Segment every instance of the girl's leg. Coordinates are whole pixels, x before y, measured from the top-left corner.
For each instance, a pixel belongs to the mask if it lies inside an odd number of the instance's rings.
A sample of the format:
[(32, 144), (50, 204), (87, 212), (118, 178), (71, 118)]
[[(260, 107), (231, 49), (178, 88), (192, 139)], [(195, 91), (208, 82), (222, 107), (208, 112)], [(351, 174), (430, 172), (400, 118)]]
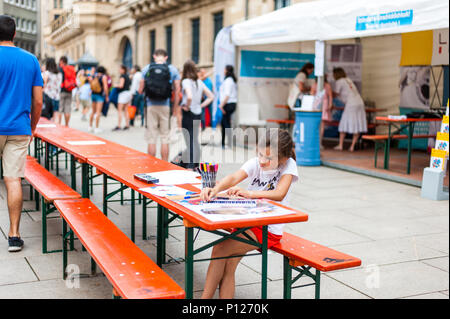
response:
[(95, 115), (97, 106), (97, 102), (92, 102), (91, 110), (91, 114), (89, 120), (89, 127), (92, 128), (93, 126), (93, 122)]
[(99, 126), (99, 123), (101, 115), (101, 111), (103, 106), (103, 102), (98, 102), (97, 105), (95, 112), (96, 122), (96, 128), (100, 127)]
[(360, 135), (359, 133), (355, 133), (354, 135), (353, 133), (352, 143), (350, 149), (349, 147), (349, 151), (353, 152), (356, 144), (358, 140)]
[(130, 124), (130, 119), (128, 111), (128, 109), (130, 106), (129, 102), (128, 104), (125, 104), (124, 107), (125, 123), (125, 127), (129, 128)]
[(124, 104), (120, 103), (118, 103), (118, 123), (117, 127), (120, 128), (121, 128), (122, 114), (124, 108)]
[(340, 132), (339, 139), (339, 145), (334, 148), (335, 150), (339, 150), (342, 151), (343, 149), (344, 140), (346, 135), (346, 133), (344, 132)]
[[(234, 280), (235, 271), (240, 261), (241, 257), (238, 257), (230, 259), (217, 259), (211, 260), (207, 273), (204, 290), (201, 299), (209, 299), (213, 297), (216, 290), (220, 283), (220, 298), (232, 298), (234, 295), (234, 291), (235, 287)], [(255, 246), (247, 244), (234, 240), (230, 239), (219, 244), (213, 247), (211, 258), (229, 257), (236, 255), (243, 255), (250, 251), (254, 250)], [(246, 232), (256, 241), (256, 236), (250, 231)], [(245, 238), (242, 234), (238, 236)]]

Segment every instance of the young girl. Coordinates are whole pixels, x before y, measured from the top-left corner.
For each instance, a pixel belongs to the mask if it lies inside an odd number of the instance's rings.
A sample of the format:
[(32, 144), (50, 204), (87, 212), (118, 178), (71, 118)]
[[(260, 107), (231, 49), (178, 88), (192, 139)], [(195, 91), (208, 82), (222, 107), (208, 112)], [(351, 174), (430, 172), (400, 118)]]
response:
[[(239, 170), (223, 179), (213, 188), (202, 189), (201, 196), (202, 201), (208, 201), (215, 197), (219, 192), (227, 190), (227, 194), (233, 196), (239, 196), (252, 199), (259, 199), (263, 198), (287, 204), (291, 185), (298, 180), (297, 166), (295, 159), (294, 144), (290, 135), (286, 130), (270, 129), (258, 144), (258, 156), (246, 162)], [(225, 299), (233, 298), (235, 287), (235, 271), (242, 257), (237, 257), (228, 259), (213, 259), (210, 263), (207, 273), (202, 299), (211, 299), (219, 285), (219, 297)], [(254, 250), (255, 246), (230, 239), (213, 246), (212, 258), (230, 257), (236, 255), (244, 255), (248, 252)], [(284, 224), (268, 225), (268, 248), (278, 243), (282, 236)], [(262, 243), (262, 227), (254, 227), (245, 232), (257, 242)], [(246, 179), (250, 182), (247, 190), (235, 186)], [(239, 236), (245, 238), (244, 234)]]

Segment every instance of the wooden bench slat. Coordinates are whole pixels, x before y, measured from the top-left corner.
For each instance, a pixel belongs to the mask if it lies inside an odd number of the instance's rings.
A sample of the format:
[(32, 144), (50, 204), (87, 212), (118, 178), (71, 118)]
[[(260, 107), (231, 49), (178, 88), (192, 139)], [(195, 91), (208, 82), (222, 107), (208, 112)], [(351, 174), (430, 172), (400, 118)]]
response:
[(77, 200), (56, 200), (54, 203), (62, 216), (109, 280), (119, 295), (124, 298), (131, 299), (153, 299), (176, 298), (185, 298), (185, 291), (161, 269), (88, 199), (79, 199)]
[(46, 201), (51, 202), (57, 199), (72, 199), (81, 198), (81, 195), (67, 185), (42, 166), (35, 160), (30, 159), (26, 161), (25, 168), (25, 178), (32, 186), (32, 187), (42, 195)]
[[(363, 139), (372, 140), (386, 140), (388, 139), (388, 135), (363, 135), (362, 137)], [(413, 135), (413, 138), (432, 138), (436, 136), (434, 135), (423, 134), (421, 135)], [(395, 135), (391, 136), (391, 139), (406, 139), (409, 137), (406, 135)]]
[(361, 260), (357, 258), (337, 251), (332, 249), (285, 232), (283, 235), (280, 243), (272, 247), (271, 249), (297, 262), (297, 263), (306, 264), (324, 272), (348, 268), (360, 266), (361, 264)]

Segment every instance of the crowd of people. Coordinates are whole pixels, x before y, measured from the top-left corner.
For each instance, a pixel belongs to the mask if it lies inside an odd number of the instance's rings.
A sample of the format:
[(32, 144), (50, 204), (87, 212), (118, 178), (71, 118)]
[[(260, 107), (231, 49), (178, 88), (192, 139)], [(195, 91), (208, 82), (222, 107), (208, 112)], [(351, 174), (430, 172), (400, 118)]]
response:
[[(106, 116), (110, 102), (117, 106), (118, 122), (113, 131), (127, 131), (139, 115), (142, 126), (146, 126), (145, 139), (148, 145), (148, 154), (155, 156), (157, 152), (156, 147), (159, 138), (161, 142), (160, 154), (163, 160), (169, 161), (170, 135), (181, 128), (188, 148), (176, 158), (177, 164), (193, 169), (200, 162), (200, 150), (199, 131), (204, 129), (211, 123), (212, 105), (214, 98), (213, 85), (208, 73), (204, 68), (200, 68), (191, 60), (186, 61), (181, 71), (171, 64), (167, 64), (168, 56), (166, 50), (158, 49), (153, 53), (153, 61), (142, 69), (136, 65), (129, 70), (125, 65), (120, 65), (117, 85), (113, 86), (111, 77), (103, 66), (88, 68), (80, 68), (77, 72), (74, 66), (68, 64), (68, 58), (62, 55), (57, 65), (54, 58), (47, 58), (41, 69), (44, 85), (43, 110), (42, 115), (60, 124), (69, 125), (72, 109), (82, 112), (81, 120), (89, 122), (88, 131), (96, 134), (102, 132), (99, 125), (102, 114)], [(226, 137), (231, 127), (231, 117), (236, 108), (237, 96), (237, 82), (233, 66), (228, 65), (225, 70), (225, 79), (220, 91), (220, 105), (218, 106), (222, 113), (222, 148), (226, 147)], [(229, 142), (232, 136), (228, 136)]]

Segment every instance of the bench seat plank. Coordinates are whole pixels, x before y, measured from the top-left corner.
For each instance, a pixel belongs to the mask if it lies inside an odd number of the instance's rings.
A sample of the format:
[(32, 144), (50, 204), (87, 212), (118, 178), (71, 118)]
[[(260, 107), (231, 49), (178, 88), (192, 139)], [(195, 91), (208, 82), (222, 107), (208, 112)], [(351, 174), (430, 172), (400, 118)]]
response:
[(355, 257), (336, 251), (332, 249), (315, 243), (285, 232), (282, 237), (280, 243), (272, 247), (271, 249), (297, 262), (311, 266), (320, 271), (324, 272), (348, 268), (360, 266), (361, 264), (361, 260)]
[(38, 163), (36, 160), (28, 159), (25, 165), (25, 179), (31, 184), (33, 188), (43, 196), (46, 201), (51, 202), (58, 199), (72, 199), (81, 198), (81, 195), (67, 185)]
[[(362, 138), (364, 139), (377, 141), (375, 140), (386, 140), (390, 137), (387, 135), (363, 135)], [(416, 138), (432, 138), (436, 136), (434, 135), (422, 134), (424, 135), (414, 135), (411, 137)], [(406, 139), (409, 137), (406, 135), (395, 135), (391, 136), (391, 139)]]
[(185, 291), (162, 270), (111, 221), (88, 199), (79, 199), (77, 200), (56, 200), (54, 203), (62, 216), (109, 280), (115, 290), (121, 297), (129, 299), (152, 299), (175, 298), (185, 298)]

